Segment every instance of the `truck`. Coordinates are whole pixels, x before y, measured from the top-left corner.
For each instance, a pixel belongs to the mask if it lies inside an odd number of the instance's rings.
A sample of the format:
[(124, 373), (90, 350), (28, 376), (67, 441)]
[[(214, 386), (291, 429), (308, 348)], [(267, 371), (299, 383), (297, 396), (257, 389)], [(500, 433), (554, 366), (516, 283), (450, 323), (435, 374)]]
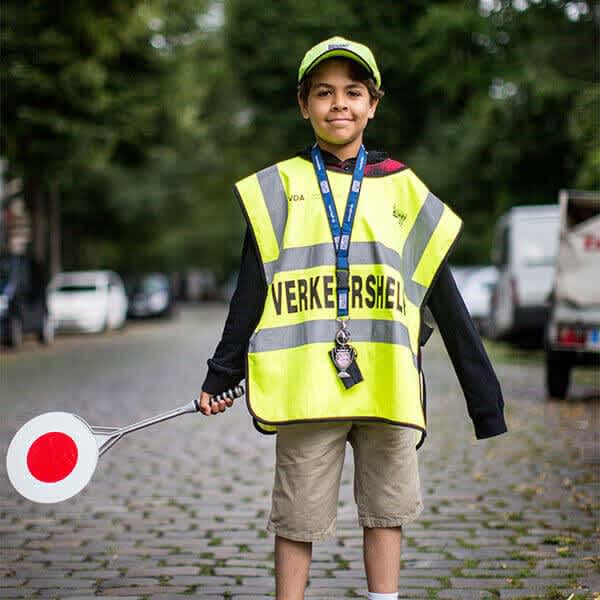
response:
[(586, 366), (600, 370), (600, 192), (561, 190), (559, 195), (560, 222), (557, 258), (553, 288), (550, 300), (551, 309), (545, 336), (546, 391), (549, 398), (563, 399), (567, 396), (572, 368), (576, 366)]

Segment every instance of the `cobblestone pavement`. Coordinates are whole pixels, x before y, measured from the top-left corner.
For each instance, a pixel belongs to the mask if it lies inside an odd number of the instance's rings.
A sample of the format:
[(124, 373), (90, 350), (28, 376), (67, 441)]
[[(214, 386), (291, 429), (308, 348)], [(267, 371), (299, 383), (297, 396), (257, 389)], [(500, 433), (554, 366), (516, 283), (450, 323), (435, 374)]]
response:
[[(245, 600), (273, 597), (272, 540), (264, 529), (270, 501), (274, 439), (254, 432), (242, 401), (227, 413), (210, 419), (190, 414), (124, 438), (102, 458), (91, 483), (79, 496), (58, 505), (35, 505), (19, 498), (9, 485), (3, 459), (0, 469), (1, 598), (118, 599), (159, 600), (181, 596)], [(505, 394), (510, 434), (476, 443), (457, 382), (438, 338), (427, 346), (429, 437), (420, 453), (422, 484), (427, 509), (419, 521), (405, 528), (400, 598), (475, 599), (491, 598), (600, 599), (600, 555), (598, 541), (598, 394), (578, 385), (568, 403), (547, 402), (543, 397), (543, 369), (534, 363), (513, 360), (496, 364)], [(32, 341), (23, 352), (2, 354), (0, 443), (3, 458), (13, 432), (26, 420), (42, 412), (59, 409), (76, 413), (95, 425), (123, 425), (185, 403), (194, 397), (204, 377), (206, 360), (213, 350), (226, 312), (222, 306), (185, 310), (175, 322), (135, 324), (122, 333), (61, 338), (52, 349), (37, 348)], [(343, 477), (337, 538), (315, 546), (307, 599), (366, 597), (366, 586), (361, 559), (361, 536), (355, 520), (349, 454)]]

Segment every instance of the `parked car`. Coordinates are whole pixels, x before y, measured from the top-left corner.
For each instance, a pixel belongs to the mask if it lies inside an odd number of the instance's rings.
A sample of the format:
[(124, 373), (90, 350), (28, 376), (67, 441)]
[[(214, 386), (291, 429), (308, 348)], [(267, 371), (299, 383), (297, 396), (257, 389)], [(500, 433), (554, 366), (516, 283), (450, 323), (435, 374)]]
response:
[(457, 277), (457, 285), (463, 298), (466, 306), (475, 324), (481, 332), (487, 332), (491, 305), (492, 294), (498, 279), (498, 269), (494, 266), (482, 266), (471, 268), (465, 275)]
[(128, 303), (123, 283), (119, 275), (113, 271), (105, 270), (93, 271), (65, 272), (58, 274), (51, 280), (48, 290), (48, 303), (57, 331), (77, 330), (87, 332), (98, 332), (108, 329), (115, 329), (123, 327), (126, 317)]
[(489, 324), (489, 333), (491, 337), (498, 339), (527, 335), (541, 340), (549, 314), (551, 289), (553, 285), (555, 264), (558, 247), (559, 209), (557, 205), (515, 206), (500, 219), (497, 225), (492, 260), (498, 271), (498, 280), (492, 296)]
[(8, 254), (0, 257), (0, 335), (3, 344), (17, 348), (21, 346), (25, 334), (34, 333), (43, 344), (51, 344), (54, 339), (54, 325), (47, 308), (46, 289), (47, 281), (42, 268), (35, 261), (24, 255)]
[(567, 394), (571, 371), (574, 366), (585, 365), (600, 370), (600, 235), (600, 193), (562, 190), (559, 194), (560, 206), (560, 240), (551, 314), (546, 333), (546, 385), (549, 397), (564, 398)]
[(129, 301), (128, 316), (134, 318), (160, 317), (173, 315), (174, 307), (174, 297), (169, 279), (166, 275), (159, 273), (152, 273), (132, 278), (128, 283), (127, 292)]

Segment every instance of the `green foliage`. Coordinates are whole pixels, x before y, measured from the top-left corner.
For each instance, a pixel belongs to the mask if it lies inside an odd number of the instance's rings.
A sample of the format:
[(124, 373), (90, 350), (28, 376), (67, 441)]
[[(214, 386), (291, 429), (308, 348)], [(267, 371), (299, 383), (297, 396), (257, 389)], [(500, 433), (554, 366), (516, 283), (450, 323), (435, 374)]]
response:
[(576, 97), (572, 109), (569, 122), (569, 133), (574, 145), (575, 159), (579, 165), (575, 185), (582, 188), (600, 189), (600, 83), (586, 85)]
[[(4, 121), (2, 133), (2, 143), (14, 171), (25, 177), (34, 177), (47, 183), (68, 181), (83, 167), (105, 164), (119, 144), (132, 143), (139, 132), (149, 130), (155, 112), (151, 105), (141, 110), (140, 101), (147, 97), (143, 84), (157, 76), (160, 71), (160, 63), (148, 54), (143, 56), (136, 50), (147, 38), (134, 1), (104, 2), (101, 8), (84, 3), (61, 3), (57, 5), (38, 1), (24, 3), (9, 1), (4, 4), (2, 38), (4, 68), (0, 80), (3, 91)], [(143, 74), (142, 85), (123, 89), (126, 77), (125, 67), (128, 63), (136, 65)], [(138, 100), (138, 110), (133, 110), (133, 102), (123, 103), (128, 96)]]
[(421, 142), (410, 152), (412, 162), (425, 179), (466, 218), (465, 235), (455, 258), (467, 262), (485, 260), (491, 240), (490, 229), (498, 215), (514, 204), (555, 203), (558, 188), (598, 185), (598, 122), (597, 71), (591, 50), (595, 44), (594, 24), (590, 13), (574, 23), (565, 16), (565, 2), (530, 2), (526, 10), (518, 11), (511, 2), (503, 2), (487, 17), (466, 6), (433, 6), (418, 23), (415, 68), (428, 73), (424, 84), (436, 102), (436, 108), (430, 111)]
[(23, 177), (29, 197), (57, 186), (62, 195), (63, 261), (66, 268), (87, 268), (109, 266), (125, 271), (213, 264), (230, 266), (239, 253), (241, 219), (232, 227), (228, 217), (238, 216), (234, 201), (223, 204), (221, 195), (230, 183), (223, 149), (230, 137), (228, 118), (237, 99), (225, 59), (222, 36), (203, 20), (208, 3), (195, 0), (120, 1), (97, 4), (86, 2), (60, 4), (7, 2), (4, 8), (2, 90), (3, 107), (2, 153), (10, 159), (11, 175)]
[(378, 59), (387, 96), (380, 107), (377, 118), (369, 126), (366, 137), (393, 152), (408, 147), (417, 138), (418, 130), (415, 126), (423, 117), (417, 110), (422, 97), (408, 57), (410, 29), (417, 16), (422, 15), (428, 3), (414, 1), (398, 3), (372, 2), (367, 6), (358, 0), (320, 2), (313, 0), (302, 3), (290, 0), (267, 4), (256, 0), (227, 3), (226, 40), (231, 62), (235, 65), (235, 74), (240, 82), (240, 88), (251, 110), (253, 118), (247, 130), (247, 139), (256, 149), (248, 165), (252, 170), (288, 155), (310, 143), (313, 138), (309, 125), (300, 118), (296, 98), (297, 70), (302, 57), (310, 46), (328, 37), (338, 34), (370, 45)]
[(258, 0), (242, 0), (228, 5), (227, 42), (244, 94), (255, 116), (248, 130), (248, 139), (259, 147), (248, 162), (248, 171), (288, 155), (311, 141), (311, 132), (299, 117), (294, 96), (297, 65), (306, 49), (319, 40), (337, 33), (370, 44), (378, 59), (386, 94), (366, 135), (368, 146), (383, 148), (413, 167), (439, 196), (452, 205), (466, 220), (465, 234), (454, 258), (465, 262), (487, 262), (495, 219), (512, 205), (555, 202), (557, 191), (563, 187), (598, 185), (600, 153), (598, 141), (598, 73), (592, 50), (595, 42), (592, 10), (573, 21), (566, 17), (567, 2), (541, 0), (517, 10), (512, 2), (496, 2), (491, 13), (478, 9), (477, 3), (452, 1), (395, 3), (377, 2), (339, 1), (298, 3), (288, 0), (267, 9)]
[[(64, 258), (67, 268), (110, 266), (124, 271), (213, 266), (225, 273), (236, 266), (244, 224), (230, 190), (234, 180), (295, 152), (312, 142), (312, 132), (299, 113), (296, 100), (296, 73), (302, 55), (313, 44), (331, 35), (343, 35), (370, 45), (378, 60), (386, 94), (366, 135), (367, 147), (384, 149), (415, 169), (433, 191), (466, 218), (465, 234), (454, 258), (466, 262), (487, 261), (495, 218), (513, 204), (553, 202), (560, 187), (600, 187), (600, 88), (597, 58), (597, 21), (591, 6), (574, 18), (572, 3), (556, 0), (476, 2), (410, 0), (403, 2), (345, 0), (266, 2), (262, 0), (109, 0), (103, 3), (71, 2), (55, 4), (7, 0), (3, 5), (1, 90), (3, 107), (2, 152), (10, 161), (11, 174), (24, 177), (26, 190), (61, 190)], [(219, 24), (220, 9), (224, 9), (224, 27)]]

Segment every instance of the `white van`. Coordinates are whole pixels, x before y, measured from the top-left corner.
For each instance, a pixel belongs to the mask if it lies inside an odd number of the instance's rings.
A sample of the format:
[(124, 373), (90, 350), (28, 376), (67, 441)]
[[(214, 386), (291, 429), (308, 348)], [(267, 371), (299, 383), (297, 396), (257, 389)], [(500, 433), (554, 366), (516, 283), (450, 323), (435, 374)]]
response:
[(489, 322), (489, 335), (497, 340), (524, 334), (541, 339), (549, 315), (551, 294), (553, 286), (559, 235), (559, 205), (544, 205), (516, 206), (501, 217), (497, 225), (492, 260), (498, 269), (498, 280), (493, 293)]

